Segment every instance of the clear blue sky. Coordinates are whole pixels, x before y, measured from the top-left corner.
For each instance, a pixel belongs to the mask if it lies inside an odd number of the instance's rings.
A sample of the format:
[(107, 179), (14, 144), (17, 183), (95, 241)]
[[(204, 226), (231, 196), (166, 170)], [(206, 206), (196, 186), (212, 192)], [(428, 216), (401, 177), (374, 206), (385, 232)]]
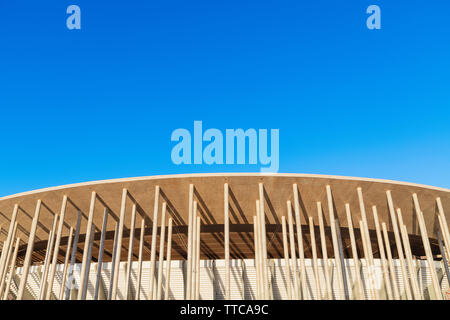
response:
[[(39, 188), (93, 180), (150, 175), (203, 172), (260, 171), (258, 166), (172, 165), (170, 135), (175, 128), (192, 129), (194, 120), (202, 120), (205, 128), (263, 128), (280, 130), (280, 172), (332, 174), (390, 179), (450, 187), (450, 4), (448, 0), (425, 1), (364, 1), (274, 1), (174, 1), (23, 1), (1, 0), (0, 5), (0, 97), (1, 119), (0, 196)], [(66, 29), (66, 7), (71, 4), (79, 5), (82, 12), (82, 30), (75, 31)], [(371, 4), (380, 5), (382, 15), (382, 30), (366, 29), (366, 8)]]

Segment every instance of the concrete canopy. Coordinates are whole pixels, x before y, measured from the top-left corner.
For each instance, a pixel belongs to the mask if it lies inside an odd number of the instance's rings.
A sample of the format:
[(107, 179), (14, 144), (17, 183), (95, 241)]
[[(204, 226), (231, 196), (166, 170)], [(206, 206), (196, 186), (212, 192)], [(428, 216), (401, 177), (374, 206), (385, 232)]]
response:
[[(346, 202), (350, 205), (358, 250), (362, 253), (362, 246), (358, 223), (362, 216), (356, 188), (361, 188), (373, 247), (378, 248), (371, 206), (376, 206), (380, 222), (385, 222), (389, 232), (393, 232), (389, 212), (386, 191), (391, 191), (394, 207), (401, 209), (410, 239), (413, 255), (425, 256), (412, 194), (416, 193), (424, 216), (433, 255), (440, 254), (436, 233), (438, 226), (436, 198), (440, 198), (448, 222), (450, 218), (450, 190), (416, 184), (374, 179), (302, 174), (223, 173), (219, 174), (196, 174), (129, 178), (82, 183), (32, 191), (0, 198), (0, 225), (2, 229), (0, 240), (4, 243), (15, 204), (19, 206), (17, 217), (18, 225), (17, 236), (23, 240), (18, 257), (19, 265), (24, 256), (37, 200), (41, 200), (42, 204), (32, 261), (37, 264), (43, 261), (54, 214), (59, 214), (63, 197), (67, 195), (68, 199), (59, 261), (63, 260), (69, 227), (75, 227), (78, 209), (83, 213), (80, 235), (79, 248), (82, 248), (92, 192), (97, 192), (93, 222), (96, 227), (94, 241), (99, 242), (104, 209), (108, 207), (113, 218), (108, 219), (104, 261), (110, 261), (115, 227), (115, 217), (118, 221), (121, 204), (122, 189), (126, 188), (128, 192), (126, 207), (124, 239), (121, 256), (125, 261), (127, 254), (130, 222), (133, 202), (137, 204), (138, 218), (135, 236), (139, 240), (141, 216), (146, 218), (144, 259), (148, 259), (151, 236), (155, 186), (159, 186), (161, 191), (159, 211), (163, 202), (167, 203), (169, 215), (174, 219), (173, 260), (186, 258), (187, 228), (189, 200), (189, 185), (194, 184), (194, 197), (197, 202), (202, 224), (202, 236), (201, 259), (224, 259), (224, 184), (228, 183), (230, 190), (230, 252), (232, 258), (254, 258), (253, 237), (253, 218), (256, 214), (255, 201), (259, 198), (258, 185), (263, 182), (264, 190), (268, 257), (282, 258), (283, 246), (281, 232), (281, 217), (287, 214), (286, 201), (294, 202), (293, 183), (298, 185), (301, 220), (306, 257), (311, 257), (308, 217), (312, 217), (316, 228), (318, 228), (317, 202), (321, 202), (326, 227), (328, 252), (333, 256), (332, 244), (329, 228), (329, 213), (326, 186), (330, 185), (335, 216), (341, 226), (343, 247), (345, 256), (351, 255), (345, 207)], [(94, 262), (98, 254), (98, 245), (91, 250)], [(316, 231), (316, 243), (320, 248), (319, 230)], [(137, 255), (139, 244), (136, 240), (133, 255)], [(82, 254), (80, 249), (77, 260), (81, 260)], [(396, 255), (394, 243), (392, 254)]]

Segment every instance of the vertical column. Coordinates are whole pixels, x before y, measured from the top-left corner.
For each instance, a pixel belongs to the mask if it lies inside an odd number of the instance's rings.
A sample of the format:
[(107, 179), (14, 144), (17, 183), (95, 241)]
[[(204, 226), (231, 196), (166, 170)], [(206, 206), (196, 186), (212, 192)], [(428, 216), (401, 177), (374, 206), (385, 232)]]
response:
[(343, 290), (346, 297), (345, 286), (343, 276), (343, 272), (342, 268), (341, 261), (344, 257), (340, 257), (338, 239), (337, 240), (336, 224), (335, 220), (333, 204), (332, 200), (331, 187), (327, 184), (326, 189), (328, 204), (330, 223), (334, 253), (336, 263), (336, 267), (339, 281), (338, 280), (339, 286), (339, 291)]
[(94, 238), (95, 230), (95, 225), (92, 225), (91, 230), (91, 234), (89, 242), (88, 251), (88, 259), (86, 265), (85, 275), (84, 284), (81, 300), (86, 300), (87, 291), (89, 280), (89, 276), (92, 257), (92, 250)]
[(319, 223), (321, 243), (322, 253), (322, 257), (324, 269), (325, 279), (327, 291), (326, 297), (328, 300), (332, 300), (333, 298), (332, 290), (330, 273), (326, 242), (325, 232), (323, 218), (323, 214), (322, 209), (321, 202), (317, 202), (317, 206)]
[(437, 233), (437, 234), (439, 245), (442, 258), (443, 269), (445, 270), (446, 275), (448, 284), (450, 285), (450, 270), (448, 264), (448, 258), (442, 241), (441, 234), (438, 230)]
[(378, 218), (377, 210), (376, 206), (372, 206), (372, 208), (374, 219), (376, 231), (379, 250), (382, 265), (385, 285), (388, 300), (392, 300), (393, 296), (392, 295), (392, 290), (390, 281), (389, 276), (389, 271), (387, 265), (385, 253), (384, 248), (383, 241), (381, 233), (380, 226)]
[(129, 244), (127, 261), (126, 282), (126, 300), (130, 299), (131, 288), (130, 287), (131, 277), (133, 252), (134, 242), (135, 231), (136, 211), (136, 204), (133, 204), (132, 209), (131, 225), (130, 226)]
[(226, 292), (225, 297), (226, 301), (230, 299), (230, 252), (229, 243), (230, 245), (229, 238), (229, 192), (228, 185), (226, 182), (224, 185), (224, 224), (225, 246), (225, 271), (226, 275), (225, 286)]
[[(5, 285), (7, 273), (8, 271), (8, 267), (11, 257), (13, 254), (13, 245), (14, 245), (13, 241), (10, 241), (10, 244), (7, 250), (8, 250), (8, 254), (7, 254), (5, 262), (5, 271), (1, 280), (0, 289), (0, 297), (2, 296), (3, 290)], [(18, 222), (16, 221), (14, 225), (12, 239), (14, 239), (16, 237)]]
[(436, 202), (438, 209), (438, 215), (440, 223), (442, 233), (441, 233), (444, 240), (445, 246), (447, 250), (447, 256), (450, 257), (450, 235), (448, 227), (442, 204), (440, 197), (438, 197), (437, 199), (436, 197)]
[(316, 244), (314, 224), (313, 217), (309, 217), (310, 234), (311, 240), (311, 247), (313, 258), (313, 266), (315, 279), (316, 289), (316, 300), (322, 300), (322, 296), (321, 291), (319, 273), (318, 264), (317, 253)]
[(197, 227), (196, 246), (197, 246), (196, 251), (196, 279), (195, 284), (196, 282), (195, 289), (195, 300), (199, 300), (200, 286), (200, 245), (201, 225), (201, 221), (199, 216), (197, 216), (196, 229)]
[(186, 300), (190, 300), (191, 296), (191, 285), (192, 275), (191, 277), (192, 269), (192, 251), (193, 221), (193, 207), (194, 203), (193, 199), (194, 193), (194, 188), (193, 184), (190, 184), (189, 189), (189, 205), (188, 228), (188, 244), (187, 263), (186, 286), (186, 291), (185, 298)]
[(57, 260), (59, 254), (60, 246), (60, 242), (64, 225), (65, 214), (67, 203), (67, 197), (65, 194), (63, 197), (60, 214), (55, 245), (52, 259), (51, 270), (50, 268), (49, 288), (46, 293), (45, 298), (46, 300), (50, 300), (51, 296), (53, 289), (54, 278), (56, 270)]
[(371, 271), (371, 266), (369, 262), (368, 256), (367, 239), (365, 236), (364, 231), (364, 225), (362, 221), (363, 220), (359, 220), (359, 224), (361, 236), (361, 240), (362, 240), (364, 254), (366, 266), (366, 269), (368, 269), (368, 279), (367, 283), (368, 291), (370, 294), (371, 299), (376, 300), (376, 296), (374, 284), (373, 279), (373, 274)]
[(446, 240), (444, 223), (440, 215), (438, 214), (437, 216), (441, 232), (439, 233), (439, 230), (438, 233), (442, 236), (441, 242), (443, 238), (443, 247), (445, 254), (447, 257), (450, 256), (450, 250), (447, 245), (448, 242), (450, 242)]
[(282, 215), (282, 228), (283, 240), (284, 260), (285, 264), (286, 284), (286, 288), (288, 295), (288, 299), (292, 301), (292, 296), (291, 277), (289, 263), (289, 255), (288, 251), (289, 251), (287, 239), (286, 221), (286, 217)]
[(266, 232), (264, 204), (264, 188), (262, 183), (259, 183), (259, 192), (260, 218), (261, 233), (262, 245), (262, 253), (263, 263), (262, 263), (264, 282), (264, 299), (269, 299), (269, 289), (267, 263), (267, 253), (266, 236)]
[[(413, 289), (416, 291), (415, 298), (417, 300), (423, 300), (423, 299), (419, 286), (417, 278), (416, 258), (412, 256), (410, 243), (409, 242), (406, 226), (402, 224), (401, 229), (403, 232), (404, 236), (405, 246), (404, 244), (406, 256), (409, 257), (411, 267), (407, 267), (411, 269), (411, 277), (413, 285)], [(420, 266), (419, 264), (419, 268), (420, 270)]]
[(118, 229), (118, 233), (116, 233), (117, 239), (114, 262), (114, 264), (112, 264), (112, 268), (114, 268), (114, 274), (112, 283), (111, 298), (112, 300), (116, 300), (118, 284), (119, 276), (119, 271), (121, 255), (123, 233), (125, 216), (126, 206), (126, 202), (128, 191), (124, 188), (122, 191), (122, 196), (120, 213)]
[(67, 276), (69, 261), (70, 254), (74, 230), (73, 227), (70, 227), (69, 235), (66, 250), (63, 272), (60, 290), (59, 295), (59, 300), (63, 300), (65, 291), (66, 291), (66, 284)]
[(35, 212), (30, 231), (26, 253), (22, 270), (22, 275), (19, 287), (17, 296), (17, 300), (22, 300), (25, 289), (27, 282), (28, 277), (29, 269), (31, 262), (32, 254), (34, 249), (34, 245), (36, 233), (37, 223), (38, 225), (41, 203), (40, 198), (37, 202)]
[(413, 199), (417, 216), (421, 233), (423, 243), (427, 259), (428, 264), (430, 269), (432, 281), (436, 297), (439, 300), (443, 300), (442, 294), (435, 268), (433, 257), (429, 241), (425, 223), (422, 211), (421, 211), (417, 195), (415, 192), (413, 195)]
[(306, 281), (306, 273), (304, 261), (304, 251), (303, 242), (302, 237), (303, 239), (302, 231), (300, 215), (299, 201), (298, 192), (298, 188), (297, 184), (293, 184), (294, 203), (295, 215), (296, 227), (297, 235), (297, 239), (299, 251), (300, 267), (300, 282), (301, 280), (300, 287), (301, 287), (300, 294), (300, 299), (306, 300), (306, 294), (307, 290)]
[(397, 212), (398, 220), (400, 231), (403, 241), (403, 246), (405, 250), (405, 254), (408, 266), (408, 269), (410, 277), (410, 281), (412, 286), (414, 298), (416, 300), (421, 300), (422, 298), (421, 293), (420, 295), (419, 285), (417, 280), (417, 276), (415, 272), (415, 268), (413, 264), (413, 261), (406, 228), (403, 222), (401, 210), (400, 208), (397, 208)]
[(292, 267), (293, 271), (294, 285), (294, 296), (295, 300), (299, 300), (299, 287), (297, 273), (297, 261), (295, 247), (295, 241), (294, 237), (295, 237), (293, 225), (292, 208), (291, 202), (287, 201), (288, 222), (289, 226), (290, 250), (291, 248), (291, 258), (293, 263)]
[(86, 230), (86, 234), (85, 239), (83, 255), (81, 271), (80, 289), (78, 292), (78, 300), (85, 300), (85, 287), (87, 287), (86, 274), (86, 269), (89, 273), (89, 269), (86, 268), (90, 264), (91, 256), (89, 256), (89, 248), (91, 244), (91, 235), (93, 223), (93, 218), (95, 206), (96, 197), (96, 193), (94, 190), (91, 195), (91, 199), (88, 220)]
[(191, 249), (191, 262), (190, 260), (191, 268), (192, 272), (188, 275), (191, 279), (190, 299), (193, 300), (195, 299), (195, 290), (196, 268), (196, 242), (197, 232), (196, 234), (197, 226), (196, 228), (197, 221), (196, 216), (197, 218), (197, 203), (198, 202), (194, 201), (193, 206), (192, 230)]
[(347, 280), (347, 276), (344, 257), (343, 246), (341, 235), (340, 223), (339, 220), (335, 220), (336, 231), (338, 242), (338, 247), (341, 259), (340, 258), (342, 272), (343, 276), (344, 292), (346, 301), (347, 300), (349, 300), (352, 295), (352, 293), (351, 288), (349, 288)]
[(261, 231), (262, 227), (261, 227), (260, 206), (260, 201), (256, 199), (256, 204), (257, 230), (258, 252), (258, 261), (259, 275), (259, 279), (260, 295), (259, 299), (264, 299), (264, 272), (263, 265), (262, 238)]
[[(256, 299), (259, 300), (261, 299), (260, 277), (259, 263), (259, 260), (258, 233), (257, 216), (253, 216), (253, 224), (254, 244), (255, 256), (255, 260), (256, 282)], [(256, 208), (256, 213), (258, 210), (258, 208)]]
[(118, 241), (119, 233), (120, 223), (116, 222), (115, 224), (113, 245), (113, 249), (111, 266), (110, 283), (110, 287), (108, 291), (108, 295), (107, 299), (112, 301), (113, 297), (113, 290), (115, 274), (115, 270), (116, 260), (118, 248)]
[(396, 277), (396, 272), (392, 257), (389, 238), (387, 231), (386, 223), (382, 222), (382, 228), (384, 239), (387, 256), (392, 279), (392, 284), (394, 296), (395, 300), (400, 300), (400, 296)]
[(55, 213), (53, 222), (51, 232), (50, 230), (49, 236), (44, 264), (44, 271), (41, 280), (39, 294), (39, 300), (43, 300), (47, 289), (48, 273), (50, 264), (51, 254), (55, 237), (56, 229), (58, 218), (58, 217)]
[(169, 218), (168, 232), (168, 236), (167, 255), (166, 253), (167, 259), (166, 272), (165, 285), (164, 300), (169, 300), (170, 282), (171, 260), (171, 256), (172, 238), (172, 226), (173, 222), (172, 218)]
[[(376, 277), (375, 272), (375, 268), (374, 264), (372, 246), (369, 232), (368, 225), (365, 208), (361, 187), (358, 187), (357, 190), (360, 208), (362, 220), (362, 225), (363, 227), (361, 231), (361, 235), (365, 238), (366, 242), (367, 254), (366, 259), (368, 263), (369, 277), (374, 282)], [(374, 294), (374, 299), (379, 301), (379, 294), (377, 289), (375, 287), (373, 282), (372, 286)]]
[(102, 226), (101, 233), (100, 246), (98, 255), (98, 259), (96, 277), (96, 281), (94, 293), (94, 300), (98, 300), (98, 297), (100, 288), (101, 276), (103, 259), (104, 249), (104, 244), (106, 233), (108, 216), (109, 212), (108, 208), (105, 208), (104, 211)]
[(264, 256), (263, 254), (262, 235), (261, 217), (260, 210), (260, 201), (256, 199), (257, 226), (258, 230), (257, 229), (258, 249), (258, 258), (259, 270), (260, 300), (265, 299), (265, 294), (264, 290), (265, 284), (265, 275), (264, 277), (265, 272), (263, 264)]
[(157, 300), (161, 300), (162, 288), (162, 278), (163, 270), (164, 254), (165, 232), (165, 221), (166, 207), (167, 205), (165, 201), (162, 206), (161, 225), (160, 237), (159, 258), (158, 268), (157, 289)]
[(153, 220), (152, 235), (151, 252), (151, 256), (150, 261), (151, 259), (150, 270), (150, 283), (149, 300), (153, 300), (154, 290), (155, 267), (156, 242), (158, 223), (157, 224), (158, 218), (158, 211), (159, 199), (160, 187), (156, 185), (155, 192), (154, 211)]
[(15, 268), (17, 257), (19, 247), (20, 243), (20, 238), (17, 238), (16, 240), (15, 247), (13, 255), (11, 262), (9, 276), (5, 292), (3, 296), (3, 300), (7, 300), (8, 295), (10, 291), (10, 287), (15, 274)]
[(392, 228), (394, 232), (394, 236), (398, 255), (398, 259), (400, 260), (400, 264), (403, 276), (403, 280), (406, 294), (408, 300), (412, 300), (412, 295), (410, 285), (407, 276), (406, 268), (405, 263), (405, 258), (403, 252), (399, 230), (397, 223), (397, 219), (395, 213), (392, 197), (390, 190), (389, 189), (386, 193), (388, 203), (389, 211), (392, 224)]
[(138, 274), (136, 291), (136, 300), (140, 300), (141, 287), (142, 271), (142, 264), (143, 248), (144, 244), (145, 224), (145, 218), (143, 217), (141, 222), (140, 235), (139, 249), (138, 266)]
[(8, 248), (13, 240), (12, 236), (13, 230), (15, 224), (19, 206), (17, 205), (19, 204), (15, 204), (14, 206), (7, 237), (5, 242), (4, 243), (0, 258), (0, 278), (3, 278), (3, 273), (6, 272), (6, 267), (7, 267), (5, 262), (6, 258), (7, 250), (4, 249)]
[(348, 227), (350, 237), (352, 253), (354, 266), (354, 277), (356, 281), (358, 288), (359, 300), (364, 300), (365, 297), (361, 279), (360, 270), (361, 266), (360, 265), (360, 261), (358, 257), (357, 249), (356, 244), (352, 220), (350, 206), (347, 202), (345, 205)]

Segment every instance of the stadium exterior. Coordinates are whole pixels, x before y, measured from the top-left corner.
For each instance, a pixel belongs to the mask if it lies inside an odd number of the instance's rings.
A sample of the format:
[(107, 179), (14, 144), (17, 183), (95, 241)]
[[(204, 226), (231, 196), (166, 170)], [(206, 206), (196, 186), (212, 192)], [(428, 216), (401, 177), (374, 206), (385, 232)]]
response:
[(450, 237), (448, 224), (450, 212), (450, 190), (441, 188), (384, 180), (301, 174), (196, 174), (119, 179), (76, 184), (33, 191), (0, 198), (1, 253), (0, 260), (0, 299), (79, 299), (235, 299), (304, 299), (309, 300), (344, 299), (379, 299), (398, 300), (447, 299), (449, 292), (449, 276)]

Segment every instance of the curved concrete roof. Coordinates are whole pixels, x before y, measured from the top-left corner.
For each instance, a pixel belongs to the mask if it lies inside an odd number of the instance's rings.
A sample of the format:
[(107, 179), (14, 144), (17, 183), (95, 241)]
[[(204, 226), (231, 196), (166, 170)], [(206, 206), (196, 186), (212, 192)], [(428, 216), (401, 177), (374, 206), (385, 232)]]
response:
[[(326, 192), (326, 186), (330, 185), (332, 191), (335, 214), (341, 224), (344, 249), (349, 245), (345, 209), (345, 204), (349, 203), (355, 226), (361, 218), (357, 188), (362, 187), (369, 228), (374, 229), (372, 206), (376, 205), (381, 222), (386, 222), (389, 231), (392, 231), (387, 204), (386, 191), (391, 190), (395, 208), (401, 208), (405, 224), (410, 235), (414, 254), (422, 254), (419, 228), (412, 198), (413, 193), (417, 194), (424, 215), (429, 236), (432, 240), (433, 251), (437, 251), (436, 232), (438, 224), (436, 214), (436, 198), (440, 196), (448, 222), (450, 218), (450, 190), (417, 184), (375, 179), (303, 174), (218, 173), (143, 177), (108, 180), (74, 184), (31, 191), (0, 198), (0, 224), (2, 231), (0, 241), (4, 241), (14, 205), (19, 204), (18, 220), (20, 225), (18, 234), (26, 243), (37, 200), (41, 199), (43, 204), (36, 235), (43, 245), (35, 247), (37, 251), (45, 245), (53, 220), (53, 214), (60, 212), (62, 199), (65, 194), (69, 199), (65, 218), (66, 226), (75, 226), (79, 208), (87, 217), (92, 190), (98, 195), (94, 213), (94, 224), (100, 229), (102, 224), (103, 212), (106, 205), (111, 211), (113, 216), (119, 217), (122, 191), (125, 187), (128, 191), (125, 226), (130, 227), (131, 206), (133, 202), (137, 202), (139, 214), (147, 217), (146, 228), (150, 228), (153, 215), (154, 186), (159, 185), (162, 191), (160, 199), (167, 202), (171, 214), (176, 222), (174, 241), (175, 259), (182, 258), (185, 244), (184, 233), (188, 212), (188, 204), (189, 184), (195, 184), (195, 197), (199, 204), (199, 212), (202, 218), (202, 235), (204, 243), (203, 253), (208, 257), (222, 257), (221, 230), (223, 230), (224, 202), (224, 183), (228, 183), (230, 188), (230, 212), (232, 239), (232, 254), (236, 257), (247, 257), (252, 255), (252, 223), (255, 212), (255, 200), (259, 198), (258, 187), (259, 183), (263, 183), (265, 192), (265, 208), (268, 227), (269, 247), (269, 255), (276, 256), (282, 252), (282, 244), (279, 236), (281, 217), (286, 214), (286, 200), (293, 200), (292, 184), (297, 183), (300, 197), (301, 219), (305, 235), (306, 251), (308, 251), (309, 228), (306, 223), (308, 217), (313, 217), (316, 227), (318, 223), (316, 202), (321, 201), (327, 227), (329, 219)], [(106, 246), (111, 245), (115, 226), (114, 219), (108, 219), (107, 229), (111, 238), (107, 241)], [(82, 220), (81, 234), (85, 233), (86, 219)], [(146, 242), (151, 238), (146, 229)], [(68, 234), (69, 229), (65, 228), (64, 235)], [(138, 218), (137, 226), (141, 224)], [(41, 260), (36, 256), (35, 261)], [(372, 244), (376, 247), (376, 240)]]

